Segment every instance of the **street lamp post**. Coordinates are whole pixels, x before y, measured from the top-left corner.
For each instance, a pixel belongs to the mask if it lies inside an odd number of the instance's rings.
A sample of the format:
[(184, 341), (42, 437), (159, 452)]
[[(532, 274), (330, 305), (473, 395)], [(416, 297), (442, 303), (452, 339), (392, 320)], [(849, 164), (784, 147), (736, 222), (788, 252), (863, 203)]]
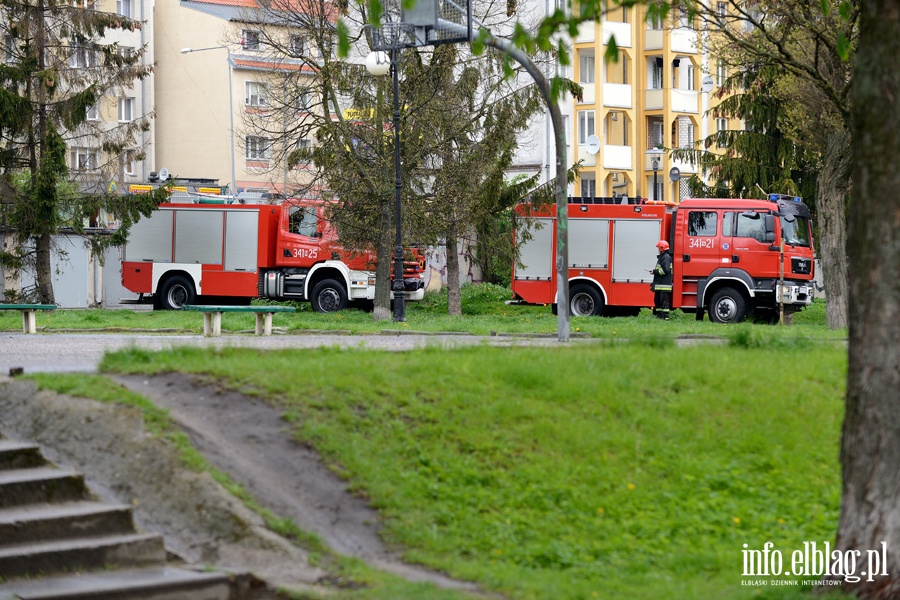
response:
[(651, 159), (651, 168), (653, 171), (653, 189), (652, 200), (655, 201), (659, 200), (657, 191), (658, 189), (657, 179), (658, 171), (660, 167), (660, 163), (662, 156), (665, 152), (665, 150), (659, 148), (655, 148), (648, 151), (647, 152)]
[(230, 151), (231, 167), (231, 189), (233, 197), (237, 195), (237, 186), (235, 172), (235, 149), (234, 126), (233, 94), (232, 77), (233, 63), (229, 46), (222, 45), (220, 46), (201, 48), (190, 48), (192, 47), (183, 48), (180, 52), (183, 54), (219, 49), (225, 49), (227, 54), (229, 85), (229, 104), (230, 126), (230, 143), (231, 147)]
[(405, 293), (404, 268), (404, 255), (402, 243), (402, 190), (400, 136), (400, 112), (399, 97), (398, 48), (392, 48), (389, 53), (389, 61), (385, 52), (374, 52), (369, 54), (366, 59), (366, 67), (370, 74), (382, 77), (389, 69), (392, 77), (393, 91), (394, 166), (395, 170), (395, 229), (394, 274), (392, 288), (394, 301), (394, 312), (393, 321), (398, 322), (405, 322)]

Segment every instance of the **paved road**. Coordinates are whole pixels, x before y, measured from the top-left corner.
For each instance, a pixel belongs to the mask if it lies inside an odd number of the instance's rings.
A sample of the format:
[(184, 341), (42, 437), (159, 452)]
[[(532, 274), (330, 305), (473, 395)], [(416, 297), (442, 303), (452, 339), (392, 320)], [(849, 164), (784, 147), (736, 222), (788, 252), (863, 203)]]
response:
[(307, 348), (323, 346), (356, 347), (390, 350), (407, 350), (431, 345), (452, 346), (486, 343), (508, 345), (530, 344), (558, 344), (555, 338), (524, 338), (435, 335), (328, 335), (323, 334), (258, 336), (248, 335), (225, 336), (218, 338), (207, 338), (197, 335), (162, 335), (107, 333), (74, 333), (26, 334), (0, 333), (0, 375), (7, 375), (11, 368), (22, 367), (26, 373), (39, 372), (96, 372), (104, 353), (132, 347), (154, 350), (164, 350), (179, 346), (219, 347), (226, 346), (279, 349), (284, 348)]

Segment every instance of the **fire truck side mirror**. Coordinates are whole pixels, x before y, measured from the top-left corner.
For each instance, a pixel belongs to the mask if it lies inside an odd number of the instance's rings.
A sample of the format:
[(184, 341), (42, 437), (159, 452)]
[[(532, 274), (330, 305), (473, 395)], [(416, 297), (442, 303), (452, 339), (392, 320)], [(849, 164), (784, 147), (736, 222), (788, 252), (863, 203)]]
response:
[(764, 242), (769, 243), (773, 243), (775, 240), (775, 219), (774, 215), (764, 215)]

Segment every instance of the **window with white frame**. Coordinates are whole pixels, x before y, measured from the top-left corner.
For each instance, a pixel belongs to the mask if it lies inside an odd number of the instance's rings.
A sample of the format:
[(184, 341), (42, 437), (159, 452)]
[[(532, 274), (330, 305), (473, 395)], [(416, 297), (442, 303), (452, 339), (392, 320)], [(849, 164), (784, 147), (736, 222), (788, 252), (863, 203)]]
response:
[(130, 59), (134, 53), (134, 48), (127, 46), (119, 46), (118, 51), (119, 55), (125, 59)]
[(649, 85), (650, 89), (662, 89), (663, 73), (663, 60), (659, 57), (649, 57)]
[(688, 90), (695, 90), (695, 68), (693, 64), (686, 59), (682, 59), (687, 63), (686, 70), (686, 78), (687, 76), (686, 86)]
[(570, 127), (570, 115), (563, 115), (563, 133), (565, 140), (565, 144), (566, 146), (570, 145), (569, 127)]
[(679, 145), (683, 148), (690, 148), (693, 146), (694, 136), (695, 131), (694, 124), (688, 120), (687, 122), (682, 125), (681, 132), (683, 139), (681, 139)]
[(724, 141), (723, 137), (728, 130), (728, 118), (716, 118), (716, 128), (717, 134), (716, 147), (720, 148), (724, 146)]
[(724, 84), (727, 78), (728, 73), (727, 66), (721, 62), (717, 64), (716, 75), (716, 85), (720, 87)]
[(131, 176), (136, 174), (135, 166), (137, 161), (137, 150), (129, 149), (124, 151), (122, 158), (124, 174)]
[(580, 83), (586, 83), (591, 84), (595, 82), (595, 57), (593, 53), (581, 53), (579, 61), (579, 79)]
[(588, 137), (595, 134), (595, 111), (591, 110), (585, 110), (581, 111), (578, 111), (578, 144), (585, 144)]
[(86, 121), (98, 121), (100, 116), (99, 113), (99, 104), (95, 104), (87, 108), (86, 113)]
[(256, 107), (268, 106), (268, 91), (267, 84), (259, 82), (245, 82), (245, 105)]
[(96, 54), (93, 48), (86, 44), (74, 43), (70, 48), (72, 52), (69, 58), (69, 66), (75, 68), (87, 68), (97, 66), (97, 61)]
[(582, 178), (581, 181), (581, 198), (596, 197), (596, 179)]
[(312, 91), (308, 88), (301, 88), (298, 92), (297, 100), (298, 102), (298, 109), (303, 111), (307, 110), (311, 107), (313, 100), (313, 96)]
[(98, 164), (97, 159), (97, 150), (85, 147), (72, 147), (70, 150), (70, 168), (74, 171), (88, 171), (96, 169)]
[(692, 21), (689, 13), (687, 9), (683, 8), (676, 8), (675, 23), (676, 27), (683, 28), (692, 28)]
[(78, 8), (93, 8), (94, 0), (71, 0), (71, 6)]
[(134, 98), (129, 98), (120, 98), (118, 102), (118, 122), (131, 122), (134, 118)]
[(266, 138), (258, 136), (246, 136), (246, 158), (249, 160), (267, 160), (269, 157), (270, 140)]
[(289, 45), (289, 54), (293, 57), (303, 57), (305, 54), (307, 43), (306, 37), (302, 35), (291, 35)]
[(653, 11), (652, 14), (648, 14), (647, 18), (648, 28), (652, 30), (659, 30), (663, 28), (662, 19), (662, 9), (658, 4)]
[(728, 6), (727, 2), (718, 2), (716, 12), (718, 22), (720, 26), (724, 27), (726, 23), (727, 16), (728, 10)]
[(132, 0), (116, 0), (116, 13), (122, 16), (130, 18), (132, 17)]
[(254, 30), (244, 29), (242, 32), (242, 38), (241, 45), (244, 50), (260, 50), (260, 42), (259, 31)]
[(13, 64), (16, 60), (16, 53), (17, 51), (15, 38), (11, 35), (6, 35), (4, 39), (4, 61), (8, 64)]

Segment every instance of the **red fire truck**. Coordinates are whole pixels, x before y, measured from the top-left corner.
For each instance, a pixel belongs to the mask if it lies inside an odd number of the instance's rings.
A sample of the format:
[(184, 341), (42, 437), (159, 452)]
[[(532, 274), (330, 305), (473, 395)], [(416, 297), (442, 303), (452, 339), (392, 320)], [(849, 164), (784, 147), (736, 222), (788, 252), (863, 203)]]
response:
[[(252, 298), (267, 298), (280, 301), (309, 301), (317, 312), (331, 312), (345, 309), (350, 302), (365, 302), (374, 299), (375, 277), (375, 255), (371, 252), (352, 252), (341, 248), (333, 223), (326, 218), (324, 201), (292, 200), (276, 204), (227, 204), (221, 201), (205, 204), (161, 204), (158, 210), (136, 223), (122, 252), (121, 272), (123, 287), (140, 295), (137, 302), (153, 302), (156, 309), (177, 309), (186, 304), (201, 303), (217, 304), (249, 302)], [(407, 300), (418, 301), (424, 296), (424, 260), (417, 255), (406, 261), (403, 275)]]
[[(577, 316), (598, 315), (636, 315), (642, 307), (652, 307), (654, 298), (649, 286), (656, 261), (656, 241), (668, 240), (673, 257), (674, 284), (672, 307), (696, 314), (699, 321), (707, 311), (712, 321), (722, 323), (740, 322), (750, 314), (766, 319), (776, 319), (781, 309), (790, 314), (811, 303), (814, 293), (814, 252), (810, 211), (799, 198), (771, 194), (766, 200), (732, 199), (689, 199), (671, 207), (663, 204), (613, 204), (614, 198), (570, 199), (568, 214), (568, 265), (570, 314)], [(556, 206), (537, 211), (524, 204), (519, 209), (520, 264), (514, 265), (512, 287), (515, 299), (525, 303), (555, 305), (557, 292), (556, 249)]]

